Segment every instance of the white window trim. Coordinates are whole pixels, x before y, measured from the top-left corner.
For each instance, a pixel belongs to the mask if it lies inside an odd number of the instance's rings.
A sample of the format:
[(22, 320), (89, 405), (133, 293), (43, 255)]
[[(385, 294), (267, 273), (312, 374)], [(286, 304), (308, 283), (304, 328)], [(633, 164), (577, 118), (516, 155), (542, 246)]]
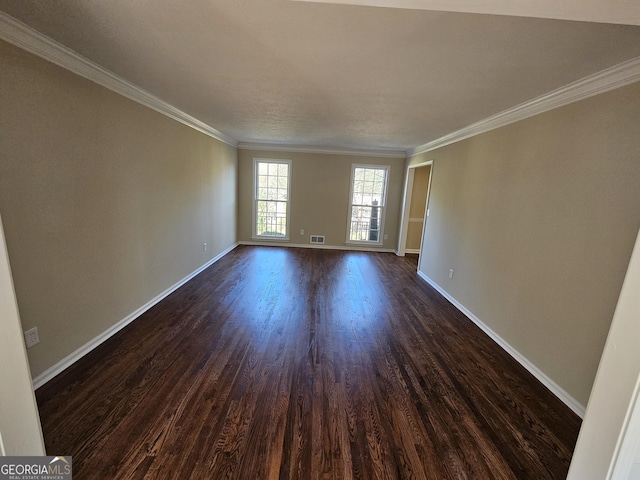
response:
[[(349, 198), (348, 203), (347, 220), (346, 239), (345, 244), (354, 245), (383, 246), (384, 240), (384, 228), (386, 216), (387, 201), (388, 187), (389, 183), (390, 165), (360, 164), (352, 164), (351, 172)], [(351, 240), (350, 237), (351, 221), (352, 209), (353, 191), (355, 171), (356, 168), (360, 168), (385, 169), (385, 176), (384, 203), (382, 206), (379, 220), (380, 224), (378, 241), (372, 241), (368, 240), (364, 241)]]
[[(290, 222), (291, 200), (292, 166), (291, 160), (282, 159), (260, 158), (253, 158), (253, 178), (252, 211), (252, 240), (278, 242), (278, 241), (285, 242), (290, 240)], [(287, 200), (286, 233), (284, 237), (257, 235), (257, 214), (256, 210), (257, 202), (257, 169), (258, 163), (275, 163), (280, 164), (284, 163), (288, 164)]]

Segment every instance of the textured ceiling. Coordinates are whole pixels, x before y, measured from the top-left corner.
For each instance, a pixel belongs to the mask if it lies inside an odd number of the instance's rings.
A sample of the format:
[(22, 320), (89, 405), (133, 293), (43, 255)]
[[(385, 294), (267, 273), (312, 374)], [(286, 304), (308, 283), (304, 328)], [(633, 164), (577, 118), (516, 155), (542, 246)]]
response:
[(640, 27), (619, 25), (530, 18), (270, 0), (108, 0), (0, 0), (0, 9), (180, 109), (241, 142), (259, 142), (351, 148), (410, 149), (581, 78), (640, 55)]

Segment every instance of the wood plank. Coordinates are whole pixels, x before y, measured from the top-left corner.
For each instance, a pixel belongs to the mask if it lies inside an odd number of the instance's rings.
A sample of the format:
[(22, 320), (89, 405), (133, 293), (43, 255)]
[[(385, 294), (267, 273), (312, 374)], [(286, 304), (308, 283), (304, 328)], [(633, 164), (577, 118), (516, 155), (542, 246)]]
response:
[(48, 454), (74, 455), (74, 478), (161, 479), (249, 478), (264, 479), (560, 479), (566, 476), (580, 425), (579, 418), (468, 319), (416, 275), (416, 256), (400, 258), (392, 254), (240, 246), (36, 392)]

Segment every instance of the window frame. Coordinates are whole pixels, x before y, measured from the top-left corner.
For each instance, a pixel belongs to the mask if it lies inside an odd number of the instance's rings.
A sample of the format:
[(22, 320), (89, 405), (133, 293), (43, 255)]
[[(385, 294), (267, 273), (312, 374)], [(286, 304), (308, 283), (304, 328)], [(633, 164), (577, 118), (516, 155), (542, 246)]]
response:
[[(389, 165), (361, 164), (352, 164), (351, 169), (351, 173), (348, 210), (347, 215), (346, 244), (357, 245), (382, 246), (384, 242), (384, 227), (386, 216), (387, 198), (389, 182), (389, 177), (391, 166)], [(353, 201), (355, 174), (357, 168), (384, 170), (385, 177), (384, 188), (382, 199), (383, 204), (379, 205), (380, 209), (379, 224), (379, 233), (377, 241), (369, 240), (351, 240), (350, 236), (351, 232), (352, 213), (354, 206), (360, 206), (360, 204), (354, 204)]]
[[(253, 158), (253, 177), (252, 222), (252, 240), (286, 241), (290, 241), (290, 225), (291, 203), (292, 161), (287, 159)], [(287, 196), (286, 205), (285, 236), (258, 235), (257, 227), (258, 213), (257, 211), (258, 203), (261, 199), (258, 198), (258, 169), (260, 163), (277, 164), (286, 164), (288, 167)]]

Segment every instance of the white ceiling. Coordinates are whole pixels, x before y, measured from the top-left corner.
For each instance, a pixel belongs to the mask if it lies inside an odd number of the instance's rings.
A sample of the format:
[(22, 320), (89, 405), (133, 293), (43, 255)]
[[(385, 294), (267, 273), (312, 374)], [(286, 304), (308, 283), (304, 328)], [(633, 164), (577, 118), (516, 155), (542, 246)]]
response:
[(640, 26), (492, 15), (441, 12), (278, 0), (19, 0), (0, 0), (1, 10), (238, 141), (328, 147), (409, 150), (581, 78), (640, 55)]

